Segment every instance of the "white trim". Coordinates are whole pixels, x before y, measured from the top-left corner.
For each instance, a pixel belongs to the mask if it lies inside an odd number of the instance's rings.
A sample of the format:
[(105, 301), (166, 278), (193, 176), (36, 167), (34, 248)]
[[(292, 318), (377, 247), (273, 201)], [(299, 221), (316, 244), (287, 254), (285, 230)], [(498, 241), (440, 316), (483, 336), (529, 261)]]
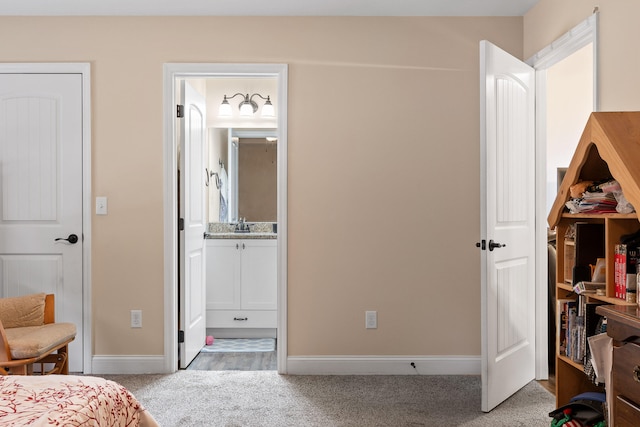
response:
[(546, 180), (546, 111), (547, 99), (546, 70), (590, 43), (593, 47), (593, 80), (594, 89), (593, 110), (598, 112), (599, 106), (598, 83), (598, 21), (599, 13), (596, 9), (592, 15), (531, 57), (526, 62), (536, 69), (536, 229), (536, 379), (548, 379), (548, 347), (547, 342), (548, 328), (547, 319), (548, 313), (547, 306), (548, 302), (547, 243)]
[[(477, 356), (298, 356), (288, 358), (288, 374), (295, 375), (480, 375), (481, 369), (481, 358)], [(411, 364), (415, 363), (415, 369)]]
[(548, 68), (564, 59), (571, 54), (577, 51), (595, 40), (597, 32), (598, 17), (599, 13), (595, 13), (565, 33), (549, 45), (545, 47), (531, 57), (525, 63), (538, 69), (543, 69)]
[(82, 217), (83, 253), (82, 257), (83, 281), (83, 373), (90, 373), (92, 341), (92, 333), (91, 314), (92, 310), (91, 299), (91, 221), (92, 217), (91, 190), (92, 186), (91, 181), (91, 92), (91, 72), (90, 63), (0, 63), (0, 73), (7, 73), (77, 74), (82, 74), (82, 165), (83, 171), (82, 198)]
[(162, 369), (157, 372), (175, 372), (177, 368), (178, 345), (177, 340), (178, 321), (177, 310), (178, 275), (177, 266), (177, 185), (176, 180), (177, 164), (175, 144), (175, 131), (174, 108), (176, 104), (174, 85), (176, 78), (254, 77), (277, 77), (278, 87), (278, 217), (278, 327), (277, 333), (278, 343), (278, 373), (287, 373), (287, 199), (287, 80), (288, 66), (284, 64), (245, 64), (165, 63), (163, 67), (163, 92), (164, 188), (164, 314), (164, 352)]
[(165, 361), (164, 356), (153, 355), (143, 356), (99, 355), (101, 356), (94, 356), (92, 362), (92, 373), (97, 375), (106, 374), (146, 374), (162, 372), (164, 367)]

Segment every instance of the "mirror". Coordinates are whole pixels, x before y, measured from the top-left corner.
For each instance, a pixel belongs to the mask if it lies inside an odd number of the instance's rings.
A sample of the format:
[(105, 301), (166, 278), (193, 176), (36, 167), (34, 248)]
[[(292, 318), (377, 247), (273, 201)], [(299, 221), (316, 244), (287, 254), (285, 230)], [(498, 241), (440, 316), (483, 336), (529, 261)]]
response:
[(243, 218), (248, 222), (277, 222), (277, 129), (214, 128), (210, 130), (209, 183), (209, 222), (237, 222), (239, 218)]

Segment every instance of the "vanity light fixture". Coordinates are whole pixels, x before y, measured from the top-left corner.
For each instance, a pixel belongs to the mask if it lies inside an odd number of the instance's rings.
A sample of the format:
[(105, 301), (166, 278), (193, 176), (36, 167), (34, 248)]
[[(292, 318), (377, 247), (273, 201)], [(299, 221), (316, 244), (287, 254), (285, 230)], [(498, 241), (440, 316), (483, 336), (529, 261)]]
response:
[(251, 95), (247, 94), (237, 93), (232, 96), (223, 95), (225, 96), (219, 108), (219, 117), (230, 117), (232, 114), (232, 108), (228, 101), (238, 96), (243, 96), (243, 101), (239, 104), (240, 116), (245, 117), (251, 117), (258, 111), (258, 104), (252, 99), (256, 96), (264, 100), (265, 100), (261, 113), (262, 117), (275, 117), (275, 112), (274, 107), (270, 100), (270, 96), (263, 96), (259, 93), (255, 93)]

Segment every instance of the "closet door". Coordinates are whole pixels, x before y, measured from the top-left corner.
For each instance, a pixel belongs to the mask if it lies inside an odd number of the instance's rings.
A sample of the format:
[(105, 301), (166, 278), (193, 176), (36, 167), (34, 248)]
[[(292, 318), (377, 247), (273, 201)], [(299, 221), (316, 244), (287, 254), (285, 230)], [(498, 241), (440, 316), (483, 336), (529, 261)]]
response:
[(481, 253), (482, 389), (482, 411), (489, 411), (535, 378), (535, 119), (535, 72), (532, 68), (490, 43), (483, 40), (481, 47), (481, 237)]

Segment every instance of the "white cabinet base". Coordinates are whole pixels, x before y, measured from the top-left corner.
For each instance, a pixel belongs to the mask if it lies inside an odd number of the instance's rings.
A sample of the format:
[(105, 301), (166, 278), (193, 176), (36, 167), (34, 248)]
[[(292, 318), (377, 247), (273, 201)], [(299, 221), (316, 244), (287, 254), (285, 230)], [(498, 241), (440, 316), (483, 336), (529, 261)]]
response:
[[(277, 325), (277, 241), (273, 239), (207, 239), (206, 244), (207, 269), (206, 274), (207, 288), (206, 328), (229, 329), (275, 329)], [(236, 332), (233, 337), (240, 337), (240, 332)]]

